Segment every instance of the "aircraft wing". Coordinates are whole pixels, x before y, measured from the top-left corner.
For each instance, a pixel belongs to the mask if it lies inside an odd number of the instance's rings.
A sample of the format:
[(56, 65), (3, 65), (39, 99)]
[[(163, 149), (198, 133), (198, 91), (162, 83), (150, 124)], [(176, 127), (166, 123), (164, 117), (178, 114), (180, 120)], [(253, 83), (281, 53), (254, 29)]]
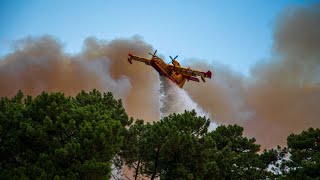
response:
[(139, 61), (145, 63), (146, 65), (150, 65), (151, 64), (151, 60), (144, 58), (133, 55), (129, 53), (128, 56), (129, 54), (128, 62), (132, 64), (132, 60)]
[(174, 71), (180, 74), (184, 75), (188, 77), (193, 76), (193, 77), (200, 76), (203, 81), (205, 82), (205, 78), (210, 78), (211, 80), (212, 72), (210, 71), (205, 72), (194, 70), (190, 68), (177, 67), (172, 65), (169, 65), (169, 69), (170, 68)]

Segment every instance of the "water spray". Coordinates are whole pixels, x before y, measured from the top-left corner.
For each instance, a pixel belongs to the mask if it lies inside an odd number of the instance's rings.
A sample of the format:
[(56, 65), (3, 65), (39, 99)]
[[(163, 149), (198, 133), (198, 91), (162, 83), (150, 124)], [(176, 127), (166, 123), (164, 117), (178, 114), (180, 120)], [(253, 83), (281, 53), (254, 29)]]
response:
[[(162, 118), (174, 113), (182, 113), (186, 110), (188, 111), (195, 110), (198, 116), (204, 116), (208, 118), (211, 118), (211, 114), (204, 111), (197, 103), (193, 101), (189, 95), (185, 90), (180, 88), (165, 77), (161, 76), (160, 77), (160, 91), (159, 89), (160, 95), (160, 116), (161, 120)], [(210, 130), (214, 130), (217, 125), (216, 123), (212, 122), (211, 123), (209, 129)]]

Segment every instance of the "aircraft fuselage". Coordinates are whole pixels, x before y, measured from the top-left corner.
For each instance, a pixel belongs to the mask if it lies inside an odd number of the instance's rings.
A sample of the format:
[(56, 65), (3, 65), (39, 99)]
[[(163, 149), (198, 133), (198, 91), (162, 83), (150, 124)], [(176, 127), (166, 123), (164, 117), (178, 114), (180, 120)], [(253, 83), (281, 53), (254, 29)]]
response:
[(187, 79), (184, 76), (169, 69), (167, 64), (162, 60), (160, 59), (154, 58), (153, 60), (152, 58), (151, 64), (150, 64), (153, 68), (157, 70), (157, 71), (161, 76), (165, 76), (170, 79), (170, 80), (176, 84), (181, 88), (182, 88)]

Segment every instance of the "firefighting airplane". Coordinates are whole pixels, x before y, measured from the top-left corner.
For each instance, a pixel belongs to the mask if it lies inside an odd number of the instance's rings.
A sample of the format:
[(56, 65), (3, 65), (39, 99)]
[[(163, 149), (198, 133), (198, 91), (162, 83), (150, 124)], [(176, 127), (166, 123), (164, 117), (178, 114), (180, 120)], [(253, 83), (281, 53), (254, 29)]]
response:
[(178, 55), (174, 58), (170, 57), (172, 61), (172, 65), (165, 63), (162, 59), (157, 56), (156, 55), (157, 49), (153, 54), (149, 53), (152, 57), (151, 59), (147, 59), (142, 57), (135, 56), (130, 53), (128, 54), (129, 56), (128, 60), (132, 65), (132, 60), (134, 60), (139, 61), (151, 66), (156, 69), (159, 74), (168, 78), (176, 84), (181, 88), (182, 88), (186, 81), (188, 80), (199, 82), (199, 79), (195, 76), (200, 76), (203, 82), (205, 82), (205, 78), (210, 78), (211, 80), (212, 73), (211, 71), (203, 72), (195, 70), (189, 68), (185, 68), (181, 67), (179, 63), (176, 59)]

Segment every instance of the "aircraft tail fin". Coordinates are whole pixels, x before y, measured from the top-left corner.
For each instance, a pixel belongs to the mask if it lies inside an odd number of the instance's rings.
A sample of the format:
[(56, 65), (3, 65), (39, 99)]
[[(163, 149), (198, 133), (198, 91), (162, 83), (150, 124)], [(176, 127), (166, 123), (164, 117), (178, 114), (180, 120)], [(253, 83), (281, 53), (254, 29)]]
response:
[(212, 76), (212, 72), (209, 70), (208, 72), (204, 73), (206, 77), (210, 78), (210, 80)]

